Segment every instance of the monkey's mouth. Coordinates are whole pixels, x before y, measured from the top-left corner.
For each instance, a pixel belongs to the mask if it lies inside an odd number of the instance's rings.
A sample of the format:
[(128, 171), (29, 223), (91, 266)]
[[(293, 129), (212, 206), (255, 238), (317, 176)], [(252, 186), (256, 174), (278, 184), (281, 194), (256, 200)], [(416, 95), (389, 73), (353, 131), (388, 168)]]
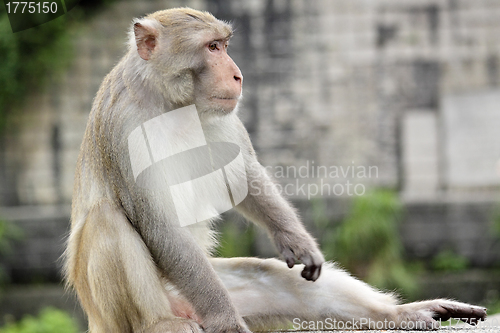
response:
[(233, 101), (237, 101), (239, 99), (239, 95), (238, 97), (224, 97), (214, 96), (210, 99), (222, 100)]

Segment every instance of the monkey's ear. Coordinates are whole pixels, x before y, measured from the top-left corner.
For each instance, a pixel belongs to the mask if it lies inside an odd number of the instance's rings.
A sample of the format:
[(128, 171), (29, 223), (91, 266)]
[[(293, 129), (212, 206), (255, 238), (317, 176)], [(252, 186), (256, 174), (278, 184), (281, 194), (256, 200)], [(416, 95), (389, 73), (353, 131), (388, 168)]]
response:
[(145, 60), (149, 60), (155, 49), (157, 45), (158, 31), (154, 27), (143, 24), (138, 22), (134, 24), (134, 30), (135, 38), (137, 46), (137, 50), (141, 58)]

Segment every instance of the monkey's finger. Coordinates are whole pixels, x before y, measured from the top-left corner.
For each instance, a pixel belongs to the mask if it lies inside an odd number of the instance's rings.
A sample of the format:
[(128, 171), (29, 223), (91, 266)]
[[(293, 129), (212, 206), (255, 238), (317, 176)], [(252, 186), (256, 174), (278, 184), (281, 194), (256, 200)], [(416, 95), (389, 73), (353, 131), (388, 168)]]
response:
[(319, 277), (321, 273), (322, 266), (321, 265), (315, 269), (314, 273), (312, 277), (312, 281), (316, 281)]
[(300, 257), (299, 260), (306, 266), (304, 270), (306, 270), (306, 272), (304, 272), (302, 276), (308, 280), (315, 281), (319, 278), (321, 271), (322, 264), (324, 260), (322, 256), (315, 253), (311, 253)]
[(318, 261), (317, 263), (311, 255), (305, 255), (300, 258), (301, 262), (304, 263), (305, 267), (301, 274), (304, 279), (311, 281), (315, 281), (319, 276), (321, 271), (321, 267), (322, 261)]
[(314, 267), (312, 267), (306, 266), (303, 270), (301, 274), (301, 276), (305, 279), (309, 281), (314, 281), (313, 278), (315, 274), (315, 270)]
[(312, 265), (314, 266), (306, 266), (300, 275), (304, 278), (309, 281), (316, 281), (318, 278), (320, 274), (321, 270), (321, 264), (320, 266), (316, 266)]
[(295, 256), (293, 252), (289, 249), (287, 248), (282, 251), (282, 255), (287, 264), (288, 267), (290, 268), (294, 267), (295, 263)]

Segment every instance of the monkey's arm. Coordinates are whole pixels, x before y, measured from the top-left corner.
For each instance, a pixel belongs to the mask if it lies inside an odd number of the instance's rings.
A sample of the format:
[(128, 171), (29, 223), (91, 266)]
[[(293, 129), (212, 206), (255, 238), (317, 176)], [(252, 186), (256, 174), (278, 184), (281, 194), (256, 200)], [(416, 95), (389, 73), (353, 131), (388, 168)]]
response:
[(428, 329), (437, 328), (440, 320), (447, 321), (450, 317), (459, 318), (472, 324), (486, 317), (486, 309), (471, 305), (442, 299), (398, 305), (397, 300), (393, 295), (380, 292), (329, 263), (325, 264), (322, 274), (315, 283), (306, 282), (297, 275), (298, 266), (289, 271), (284, 263), (275, 259), (239, 258), (213, 258), (211, 262), (230, 294), (233, 303), (252, 329), (262, 329), (266, 327), (276, 327), (278, 323), (292, 322), (295, 328), (307, 321), (321, 321), (325, 324), (338, 324), (324, 329), (347, 328), (371, 328), (384, 327), (390, 329), (398, 328), (405, 329)]
[(250, 171), (247, 167), (248, 190), (248, 196), (235, 208), (244, 216), (254, 222), (265, 227), (280, 253), (290, 268), (294, 266), (296, 259), (306, 265), (301, 274), (305, 279), (315, 281), (319, 276), (324, 258), (312, 236), (307, 232), (294, 209), (276, 190), (275, 185), (266, 173), (264, 169), (256, 160), (254, 156), (247, 156), (251, 164)]
[[(307, 232), (294, 209), (278, 192), (274, 183), (267, 174), (263, 166), (258, 162), (248, 134), (244, 126), (235, 114), (221, 119), (216, 125), (206, 126), (204, 130), (208, 141), (234, 142), (240, 147), (244, 157), (248, 187), (248, 194), (244, 200), (236, 206), (237, 211), (250, 220), (263, 227), (267, 230), (278, 250), (290, 268), (294, 266), (296, 259), (306, 265), (301, 275), (306, 279), (314, 281), (319, 277), (324, 258), (312, 236)], [(228, 132), (228, 128), (233, 129)]]
[(217, 332), (221, 330), (225, 332), (240, 333), (248, 332), (247, 328), (231, 302), (227, 291), (216, 274), (201, 246), (197, 244), (196, 240), (186, 228), (179, 227), (151, 216), (142, 219), (143, 223), (138, 228), (142, 238), (161, 272), (181, 293), (193, 307), (197, 317), (201, 318), (201, 324), (206, 332)]

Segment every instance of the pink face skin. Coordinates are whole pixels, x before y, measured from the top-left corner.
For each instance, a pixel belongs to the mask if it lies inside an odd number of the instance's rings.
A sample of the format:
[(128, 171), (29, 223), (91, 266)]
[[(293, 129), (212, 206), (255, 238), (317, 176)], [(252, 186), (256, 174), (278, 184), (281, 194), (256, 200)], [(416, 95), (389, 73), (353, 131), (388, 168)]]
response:
[[(227, 53), (227, 49), (229, 40), (229, 36), (224, 37), (223, 36), (204, 36), (206, 38), (201, 51), (204, 65), (202, 70), (195, 75), (194, 80), (194, 93), (193, 100), (196, 105), (199, 112), (210, 114), (227, 114), (233, 111), (236, 107), (241, 97), (243, 77), (241, 71)], [(147, 61), (152, 59), (153, 55), (157, 48), (157, 43), (158, 31), (153, 27), (141, 24), (140, 22), (134, 24), (134, 30), (137, 46), (137, 50), (140, 57)]]
[(200, 79), (202, 96), (204, 96), (206, 107), (215, 110), (221, 111), (224, 113), (228, 113), (235, 109), (241, 96), (243, 77), (241, 71), (227, 53), (228, 40), (213, 40), (205, 44), (204, 49), (207, 69)]

